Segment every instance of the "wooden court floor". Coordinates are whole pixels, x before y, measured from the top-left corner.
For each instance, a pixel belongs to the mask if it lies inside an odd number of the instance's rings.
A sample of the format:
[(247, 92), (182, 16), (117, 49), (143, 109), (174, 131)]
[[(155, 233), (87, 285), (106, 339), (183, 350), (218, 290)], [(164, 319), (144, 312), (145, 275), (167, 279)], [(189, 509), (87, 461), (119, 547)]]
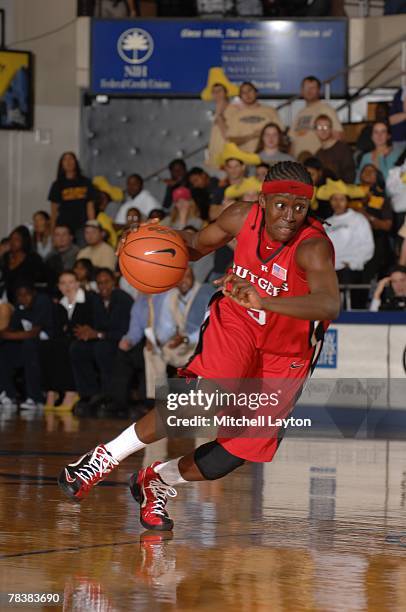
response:
[(54, 482), (61, 467), (100, 441), (107, 441), (129, 423), (125, 420), (81, 419), (71, 416), (0, 413), (1, 456), (0, 473), (0, 609), (33, 609), (30, 604), (8, 606), (5, 593), (36, 593), (59, 594), (61, 604), (49, 607), (40, 605), (35, 609), (52, 610), (103, 611), (238, 611), (248, 612), (311, 611), (406, 611), (406, 442), (380, 440), (318, 439), (286, 437), (273, 464), (246, 465), (222, 481), (189, 485), (178, 489), (178, 497), (170, 502), (170, 512), (175, 521), (174, 535), (145, 533), (138, 522), (138, 509), (125, 485), (132, 471), (155, 458), (174, 457), (193, 448), (193, 440), (159, 442), (144, 453), (130, 458), (80, 506), (64, 498)]

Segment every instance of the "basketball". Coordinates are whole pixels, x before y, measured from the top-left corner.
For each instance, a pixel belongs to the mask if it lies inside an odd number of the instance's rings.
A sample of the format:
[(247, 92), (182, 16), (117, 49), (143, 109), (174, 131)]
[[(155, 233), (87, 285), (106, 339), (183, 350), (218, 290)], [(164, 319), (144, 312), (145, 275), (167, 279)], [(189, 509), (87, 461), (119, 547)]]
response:
[(152, 294), (162, 293), (174, 287), (182, 278), (188, 265), (188, 251), (186, 245), (180, 235), (175, 231), (169, 228), (157, 225), (143, 226), (135, 232), (130, 232), (119, 254), (119, 265), (121, 272), (128, 282), (137, 289), (145, 293)]

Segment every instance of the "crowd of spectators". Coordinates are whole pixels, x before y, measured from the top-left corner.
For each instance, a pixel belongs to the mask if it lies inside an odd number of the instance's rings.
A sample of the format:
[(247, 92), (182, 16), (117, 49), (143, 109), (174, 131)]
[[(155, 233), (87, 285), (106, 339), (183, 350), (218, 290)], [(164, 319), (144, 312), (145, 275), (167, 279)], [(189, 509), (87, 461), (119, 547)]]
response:
[[(344, 0), (149, 0), (145, 3), (141, 0), (78, 0), (78, 15), (108, 18), (145, 17), (157, 16), (162, 17), (203, 17), (207, 16), (226, 17), (259, 17), (263, 16), (274, 17), (304, 17), (345, 16), (344, 5)], [(396, 0), (397, 5), (402, 0)], [(389, 4), (394, 5), (394, 0)]]
[[(145, 188), (143, 178), (134, 172), (127, 177), (124, 191), (102, 176), (86, 178), (73, 151), (62, 154), (48, 196), (48, 206), (34, 213), (31, 221), (17, 227), (0, 242), (0, 405), (33, 408), (43, 403), (50, 409), (71, 410), (78, 401), (94, 407), (102, 402), (116, 409), (125, 408), (132, 396), (141, 400), (142, 407), (154, 401), (155, 389), (173, 369), (185, 363), (194, 350), (207, 303), (214, 290), (212, 281), (222, 275), (233, 261), (233, 242), (190, 266), (176, 288), (155, 296), (142, 295), (120, 276), (115, 250), (125, 227), (154, 218), (162, 224), (194, 233), (215, 219), (233, 201), (255, 202), (269, 167), (279, 161), (299, 159), (309, 171), (316, 189), (309, 213), (321, 218), (335, 247), (337, 276), (343, 286), (343, 307), (377, 310), (406, 309), (406, 95), (398, 91), (391, 107), (367, 127), (354, 148), (344, 141), (344, 130), (333, 108), (322, 98), (320, 81), (312, 75), (303, 79), (301, 94), (306, 104), (286, 129), (275, 108), (258, 102), (258, 91), (252, 83), (243, 83), (238, 89), (219, 72), (212, 73), (202, 99), (214, 101), (215, 111), (206, 164), (189, 168), (184, 158), (169, 162), (164, 195), (161, 202)], [(392, 139), (392, 130), (396, 131), (397, 139)]]

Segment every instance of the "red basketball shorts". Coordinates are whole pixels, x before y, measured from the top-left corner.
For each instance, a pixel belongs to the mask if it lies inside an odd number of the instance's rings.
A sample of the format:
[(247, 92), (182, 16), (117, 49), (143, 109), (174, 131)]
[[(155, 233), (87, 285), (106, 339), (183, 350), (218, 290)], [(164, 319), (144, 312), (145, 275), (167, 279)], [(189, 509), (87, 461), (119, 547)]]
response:
[[(178, 372), (184, 376), (192, 376), (204, 379), (215, 379), (229, 387), (241, 383), (242, 388), (249, 388), (249, 383), (245, 384), (243, 379), (262, 379), (267, 388), (274, 380), (278, 391), (282, 390), (278, 407), (272, 414), (286, 418), (291, 412), (311, 369), (314, 349), (309, 350), (308, 354), (301, 356), (284, 356), (258, 349), (255, 345), (255, 335), (250, 324), (234, 313), (232, 308), (226, 308), (224, 302), (220, 312), (219, 299), (214, 299), (210, 307), (210, 314), (203, 324), (199, 342), (195, 353), (185, 368)], [(268, 462), (272, 460), (285, 430), (272, 427), (272, 433), (266, 427), (259, 430), (252, 427), (236, 433), (235, 437), (224, 437), (220, 428), (217, 440), (228, 451), (235, 456), (254, 462)], [(260, 409), (252, 413), (253, 417), (259, 416), (265, 412)], [(266, 437), (261, 436), (266, 432)]]

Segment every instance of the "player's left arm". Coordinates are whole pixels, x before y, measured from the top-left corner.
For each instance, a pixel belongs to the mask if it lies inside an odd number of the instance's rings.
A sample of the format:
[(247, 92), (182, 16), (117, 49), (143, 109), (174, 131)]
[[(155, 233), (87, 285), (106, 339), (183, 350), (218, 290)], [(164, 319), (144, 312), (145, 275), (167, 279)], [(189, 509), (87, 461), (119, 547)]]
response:
[(334, 268), (331, 247), (325, 239), (310, 239), (299, 246), (296, 252), (296, 262), (305, 272), (310, 291), (308, 295), (287, 297), (260, 297), (254, 286), (247, 281), (231, 274), (220, 280), (225, 288), (223, 292), (242, 306), (262, 310), (268, 310), (280, 314), (306, 320), (329, 320), (334, 319), (338, 316), (340, 309), (340, 301), (337, 277)]

